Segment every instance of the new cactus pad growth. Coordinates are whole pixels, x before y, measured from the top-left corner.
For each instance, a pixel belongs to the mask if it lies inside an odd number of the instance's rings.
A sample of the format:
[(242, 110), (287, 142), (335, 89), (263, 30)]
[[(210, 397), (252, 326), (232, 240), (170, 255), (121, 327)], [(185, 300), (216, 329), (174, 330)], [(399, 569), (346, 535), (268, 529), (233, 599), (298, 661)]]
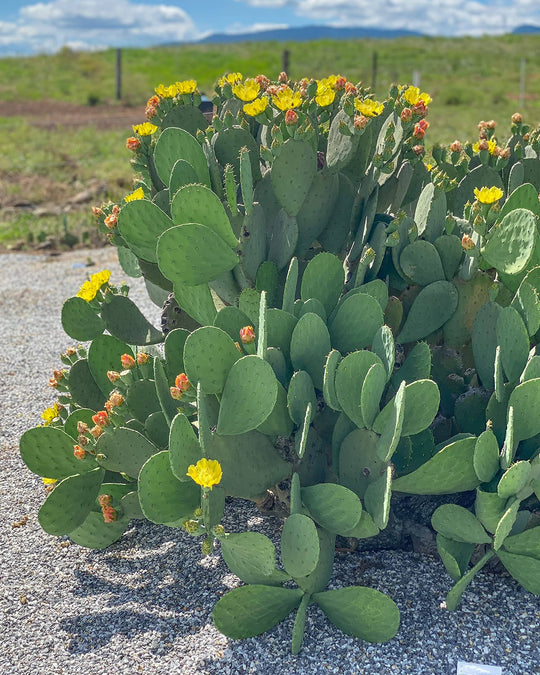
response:
[[(69, 348), (50, 381), (62, 405), (43, 413), (44, 425), (25, 432), (19, 450), (29, 469), (54, 485), (38, 515), (44, 530), (91, 548), (104, 548), (121, 537), (131, 518), (143, 518), (200, 536), (203, 556), (220, 550), (230, 570), (246, 584), (227, 593), (217, 603), (213, 615), (218, 630), (235, 639), (261, 634), (295, 611), (292, 650), (299, 652), (311, 604), (317, 604), (338, 628), (365, 641), (385, 642), (399, 629), (399, 610), (391, 598), (363, 586), (328, 590), (337, 537), (372, 538), (385, 528), (402, 494), (451, 496), (432, 513), (431, 525), (441, 558), (455, 584), (445, 602), (455, 610), (472, 578), (494, 557), (530, 592), (540, 595), (540, 332), (540, 245), (539, 241), (540, 133), (513, 116), (510, 138), (496, 140), (494, 123), (481, 124), (479, 141), (434, 147), (432, 167), (425, 164), (430, 96), (415, 87), (393, 85), (385, 101), (376, 101), (369, 90), (340, 76), (294, 82), (283, 72), (277, 82), (230, 73), (216, 84), (212, 125), (199, 111), (200, 95), (193, 81), (158, 87), (145, 108), (149, 121), (135, 126), (127, 144), (137, 176), (136, 188), (120, 202), (93, 209), (100, 229), (116, 248), (125, 274), (144, 277), (150, 297), (163, 307), (161, 327), (152, 326), (129, 298), (127, 285), (115, 286), (107, 271), (93, 275), (62, 308), (63, 329), (75, 340), (89, 340), (90, 348)], [(226, 533), (221, 523), (228, 497), (240, 497), (284, 517), (278, 566), (274, 543), (257, 531)], [(474, 503), (461, 500), (461, 494), (475, 492)]]

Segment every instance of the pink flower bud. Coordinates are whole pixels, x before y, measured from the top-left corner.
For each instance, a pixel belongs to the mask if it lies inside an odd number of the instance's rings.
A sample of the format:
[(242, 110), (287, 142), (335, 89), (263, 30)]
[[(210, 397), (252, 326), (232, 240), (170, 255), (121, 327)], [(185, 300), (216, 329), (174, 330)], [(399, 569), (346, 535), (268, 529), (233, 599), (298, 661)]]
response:
[(102, 214), (103, 216), (103, 211), (101, 208), (94, 206), (92, 208), (92, 212), (95, 217), (100, 217)]
[(101, 426), (97, 425), (90, 429), (90, 433), (93, 437), (95, 439), (99, 438), (99, 436), (101, 436), (103, 432), (103, 428)]
[(418, 156), (423, 156), (425, 152), (425, 150), (424, 146), (420, 145), (416, 145), (412, 147), (412, 151)]
[(116, 521), (118, 517), (117, 511), (111, 506), (102, 506), (102, 512), (105, 523), (111, 523)]
[(144, 352), (138, 352), (136, 356), (137, 364), (139, 365), (143, 365), (147, 363), (149, 359), (148, 355)]
[(423, 139), (425, 135), (425, 131), (421, 128), (419, 124), (416, 124), (414, 128), (413, 135), (413, 137), (419, 140)]
[(89, 428), (87, 423), (86, 423), (81, 420), (80, 419), (77, 423), (77, 431), (80, 435), (81, 434), (87, 433)]
[(470, 250), (474, 248), (475, 244), (473, 240), (469, 235), (465, 234), (462, 237), (462, 248), (465, 250)]
[(255, 334), (254, 330), (252, 326), (244, 326), (239, 332), (241, 340), (243, 344), (252, 344), (255, 340)]
[(112, 496), (107, 494), (102, 494), (98, 496), (98, 500), (97, 500), (101, 507), (105, 507), (113, 505), (112, 504)]
[(285, 121), (286, 125), (293, 125), (297, 123), (298, 121), (298, 116), (296, 112), (291, 109), (286, 111), (285, 117)]
[(278, 81), (281, 83), (286, 83), (288, 80), (287, 72), (286, 74), (283, 70), (279, 75), (278, 77)]
[(368, 118), (363, 115), (356, 115), (355, 114), (353, 123), (355, 128), (355, 129), (359, 130), (364, 129), (368, 122)]
[(172, 398), (176, 400), (180, 400), (182, 397), (184, 392), (180, 389), (178, 387), (172, 386), (170, 388), (170, 394)]
[(115, 383), (120, 377), (120, 374), (116, 371), (107, 371), (107, 377), (111, 383)]
[(122, 356), (121, 354), (121, 363), (122, 367), (126, 370), (130, 370), (136, 366), (136, 362), (132, 355), (127, 354), (123, 354)]

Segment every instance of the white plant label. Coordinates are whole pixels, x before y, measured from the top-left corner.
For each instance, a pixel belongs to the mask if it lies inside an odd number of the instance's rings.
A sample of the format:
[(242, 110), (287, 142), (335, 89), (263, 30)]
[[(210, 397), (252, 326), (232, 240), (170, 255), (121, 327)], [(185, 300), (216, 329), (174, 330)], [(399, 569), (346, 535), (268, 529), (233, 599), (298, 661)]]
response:
[(488, 665), (471, 663), (459, 661), (457, 667), (457, 675), (502, 675), (502, 671), (501, 667)]

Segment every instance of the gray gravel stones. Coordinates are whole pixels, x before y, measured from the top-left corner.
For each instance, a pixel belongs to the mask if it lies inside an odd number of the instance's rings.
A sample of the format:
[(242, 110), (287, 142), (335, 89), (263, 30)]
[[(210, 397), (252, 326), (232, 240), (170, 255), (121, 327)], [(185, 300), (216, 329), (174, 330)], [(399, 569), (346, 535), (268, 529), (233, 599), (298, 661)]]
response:
[[(309, 609), (303, 651), (295, 658), (289, 653), (292, 617), (264, 636), (239, 642), (227, 639), (212, 626), (211, 610), (219, 596), (239, 583), (217, 554), (201, 559), (200, 544), (183, 532), (137, 521), (120, 541), (105, 551), (89, 551), (44, 533), (37, 522), (37, 512), (46, 495), (40, 480), (26, 469), (18, 455), (18, 439), (25, 430), (39, 423), (41, 411), (55, 400), (46, 383), (52, 370), (59, 367), (59, 353), (72, 343), (60, 327), (60, 312), (63, 301), (76, 292), (88, 273), (109, 267), (115, 283), (123, 279), (112, 249), (73, 253), (51, 258), (41, 255), (1, 255), (0, 296), (0, 392), (2, 403), (0, 463), (0, 675), (91, 675), (258, 674), (455, 675), (458, 660), (502, 666), (504, 675), (540, 675), (540, 601), (509, 578), (481, 572), (465, 594), (461, 607), (452, 614), (439, 606), (451, 584), (440, 561), (401, 551), (382, 551), (337, 555), (333, 587), (364, 583), (391, 595), (401, 609), (402, 623), (396, 638), (384, 645), (372, 645), (341, 634), (315, 606)], [(261, 518), (249, 503), (238, 500), (228, 508), (225, 525), (228, 530), (256, 528), (278, 541), (280, 521)], [(151, 321), (158, 325), (159, 311), (148, 299), (140, 280), (132, 281), (132, 296)], [(89, 257), (96, 263), (94, 267), (80, 267)]]

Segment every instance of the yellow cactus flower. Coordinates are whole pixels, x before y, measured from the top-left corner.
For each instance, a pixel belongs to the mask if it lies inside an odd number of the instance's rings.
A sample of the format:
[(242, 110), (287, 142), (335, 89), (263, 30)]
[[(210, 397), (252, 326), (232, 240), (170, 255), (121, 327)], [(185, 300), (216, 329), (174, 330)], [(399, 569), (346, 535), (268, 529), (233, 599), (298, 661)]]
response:
[(374, 101), (370, 99), (366, 99), (362, 101), (356, 98), (354, 103), (355, 107), (360, 113), (366, 117), (375, 117), (381, 114), (384, 108), (383, 104), (377, 101)]
[(319, 106), (324, 107), (330, 105), (334, 102), (336, 93), (333, 84), (329, 83), (330, 78), (325, 79), (318, 82), (317, 86), (317, 90), (315, 98), (316, 101)]
[(190, 94), (194, 93), (197, 88), (197, 82), (194, 80), (185, 80), (187, 81), (176, 82), (175, 84), (177, 89), (177, 93), (180, 95), (186, 94)]
[(111, 274), (110, 270), (103, 270), (94, 274), (93, 274), (89, 280), (83, 283), (77, 295), (86, 301), (89, 302), (94, 299), (101, 287), (109, 281)]
[(265, 96), (259, 99), (255, 99), (252, 103), (246, 103), (243, 107), (243, 111), (248, 115), (253, 117), (265, 111), (268, 105), (268, 100)]
[(195, 483), (203, 487), (211, 489), (221, 481), (222, 475), (222, 470), (218, 460), (208, 460), (205, 458), (199, 460), (196, 465), (189, 465), (187, 475), (193, 479)]
[(43, 477), (42, 480), (43, 484), (46, 485), (53, 485), (57, 483), (57, 479)]
[(145, 198), (144, 192), (142, 187), (140, 187), (136, 189), (136, 190), (129, 194), (124, 197), (124, 201), (127, 203), (133, 201), (143, 199)]
[(232, 87), (233, 93), (236, 97), (243, 101), (248, 102), (252, 101), (257, 98), (260, 90), (260, 84), (253, 79), (246, 79), (246, 81), (242, 83), (237, 83)]
[(431, 103), (432, 99), (428, 94), (424, 92), (420, 92), (420, 89), (417, 87), (410, 86), (404, 91), (403, 97), (407, 103), (412, 106), (416, 105), (419, 101), (423, 101), (424, 105), (427, 106)]
[(482, 204), (492, 204), (496, 202), (502, 198), (503, 194), (503, 190), (495, 186), (489, 188), (488, 187), (476, 188), (474, 190), (474, 194), (477, 200)]
[(150, 135), (154, 133), (158, 130), (158, 127), (148, 122), (137, 125), (133, 125), (133, 129), (135, 133), (136, 133), (140, 136), (145, 136)]
[(488, 150), (490, 155), (494, 155), (497, 148), (497, 144), (496, 140), (483, 140), (473, 144), (472, 148), (473, 152), (477, 153), (483, 150)]
[(53, 407), (46, 408), (41, 415), (41, 417), (44, 421), (43, 426), (49, 426), (55, 419), (59, 418), (60, 414), (60, 408), (57, 403), (54, 403)]
[(154, 89), (157, 95), (162, 98), (172, 98), (178, 94), (178, 89), (176, 83), (168, 86), (161, 84)]
[(219, 86), (222, 87), (226, 84), (234, 85), (242, 81), (243, 77), (241, 73), (237, 72), (233, 72), (225, 75), (220, 78), (219, 82)]
[(275, 94), (272, 98), (274, 104), (279, 110), (286, 111), (298, 107), (302, 102), (302, 98), (300, 92), (293, 92), (288, 86)]

